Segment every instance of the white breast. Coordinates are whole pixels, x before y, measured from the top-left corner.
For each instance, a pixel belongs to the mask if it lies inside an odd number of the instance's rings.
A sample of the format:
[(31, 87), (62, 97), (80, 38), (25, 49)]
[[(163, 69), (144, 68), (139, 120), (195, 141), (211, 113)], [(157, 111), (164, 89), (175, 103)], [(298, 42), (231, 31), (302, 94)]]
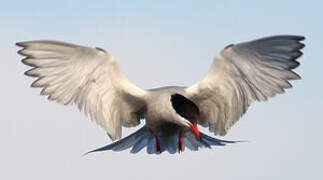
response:
[(166, 122), (174, 123), (179, 125), (182, 126), (187, 126), (188, 121), (176, 113), (176, 112), (173, 108), (170, 101), (171, 95), (176, 93), (180, 94), (184, 94), (183, 87), (165, 87), (161, 88), (149, 90), (149, 94), (146, 99), (147, 104), (146, 124), (152, 131), (156, 130), (156, 126), (161, 123)]

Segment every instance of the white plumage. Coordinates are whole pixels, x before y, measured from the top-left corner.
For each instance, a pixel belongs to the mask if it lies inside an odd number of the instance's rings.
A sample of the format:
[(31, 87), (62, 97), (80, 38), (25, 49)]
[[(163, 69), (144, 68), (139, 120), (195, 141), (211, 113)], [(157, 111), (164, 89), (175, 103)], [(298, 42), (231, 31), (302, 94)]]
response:
[(196, 123), (204, 126), (208, 126), (210, 131), (217, 135), (225, 135), (229, 128), (242, 116), (253, 101), (263, 101), (277, 94), (283, 93), (284, 89), (292, 87), (288, 81), (301, 78), (292, 70), (300, 64), (295, 60), (303, 54), (299, 51), (305, 46), (299, 42), (305, 39), (300, 36), (274, 36), (228, 46), (215, 57), (209, 71), (203, 79), (190, 87), (166, 87), (149, 90), (140, 89), (128, 81), (121, 71), (117, 61), (107, 52), (100, 48), (93, 48), (55, 41), (38, 41), (20, 42), (16, 44), (24, 48), (18, 52), (26, 57), (22, 63), (34, 67), (24, 74), (39, 78), (32, 83), (32, 87), (42, 87), (41, 95), (47, 95), (49, 100), (54, 100), (63, 104), (76, 104), (81, 111), (88, 115), (106, 130), (112, 140), (121, 138), (122, 126), (137, 126), (142, 118), (146, 120), (146, 125), (141, 129), (125, 138), (107, 146), (95, 150), (93, 151), (112, 150), (118, 151), (133, 147), (131, 152), (135, 153), (147, 146), (147, 153), (159, 153), (166, 150), (171, 153), (182, 150), (186, 147), (192, 150), (196, 150), (200, 147), (209, 147), (213, 145), (224, 145), (232, 142), (213, 138), (201, 133), (197, 129)]

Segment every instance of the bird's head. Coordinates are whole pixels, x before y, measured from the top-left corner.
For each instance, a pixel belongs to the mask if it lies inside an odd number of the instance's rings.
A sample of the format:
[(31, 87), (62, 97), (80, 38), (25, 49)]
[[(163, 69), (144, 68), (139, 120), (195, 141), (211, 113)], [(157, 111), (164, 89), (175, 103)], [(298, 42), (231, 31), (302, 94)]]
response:
[(199, 137), (200, 137), (200, 133), (198, 129), (197, 122), (197, 120), (199, 116), (199, 109), (197, 105), (195, 103), (184, 96), (176, 93), (171, 95), (171, 102), (172, 106), (176, 112), (176, 113), (182, 117), (180, 121), (181, 124), (188, 127), (192, 129), (195, 134)]

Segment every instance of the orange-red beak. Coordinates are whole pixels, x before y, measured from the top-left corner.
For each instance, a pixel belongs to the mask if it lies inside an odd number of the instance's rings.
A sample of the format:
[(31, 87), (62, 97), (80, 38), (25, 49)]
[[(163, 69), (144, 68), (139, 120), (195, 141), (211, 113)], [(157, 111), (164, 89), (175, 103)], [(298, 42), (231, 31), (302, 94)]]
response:
[(196, 122), (195, 121), (193, 125), (191, 124), (189, 124), (190, 127), (197, 136), (200, 137), (200, 133), (198, 129), (198, 127)]

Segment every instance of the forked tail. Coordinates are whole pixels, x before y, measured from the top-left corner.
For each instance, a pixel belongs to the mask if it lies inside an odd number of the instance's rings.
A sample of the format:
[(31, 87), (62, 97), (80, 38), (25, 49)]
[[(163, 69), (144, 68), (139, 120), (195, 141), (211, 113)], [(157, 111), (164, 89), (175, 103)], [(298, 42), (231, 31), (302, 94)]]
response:
[[(148, 154), (159, 154), (162, 152), (167, 151), (172, 154), (180, 151), (178, 147), (179, 136), (176, 134), (172, 136), (159, 138), (158, 146), (156, 143), (156, 139), (152, 132), (145, 126), (143, 127), (126, 137), (108, 145), (99, 148), (85, 153), (85, 155), (94, 152), (111, 150), (114, 151), (122, 151), (127, 149), (132, 148), (130, 152), (133, 153), (137, 153), (145, 147), (147, 147), (146, 149)], [(182, 146), (181, 151), (184, 151), (185, 147), (191, 150), (196, 151), (200, 148), (211, 148), (211, 146), (224, 146), (229, 143), (235, 143), (241, 141), (228, 141), (215, 138), (209, 136), (203, 133), (200, 133), (200, 138), (195, 135), (191, 129), (186, 129), (182, 134)]]

